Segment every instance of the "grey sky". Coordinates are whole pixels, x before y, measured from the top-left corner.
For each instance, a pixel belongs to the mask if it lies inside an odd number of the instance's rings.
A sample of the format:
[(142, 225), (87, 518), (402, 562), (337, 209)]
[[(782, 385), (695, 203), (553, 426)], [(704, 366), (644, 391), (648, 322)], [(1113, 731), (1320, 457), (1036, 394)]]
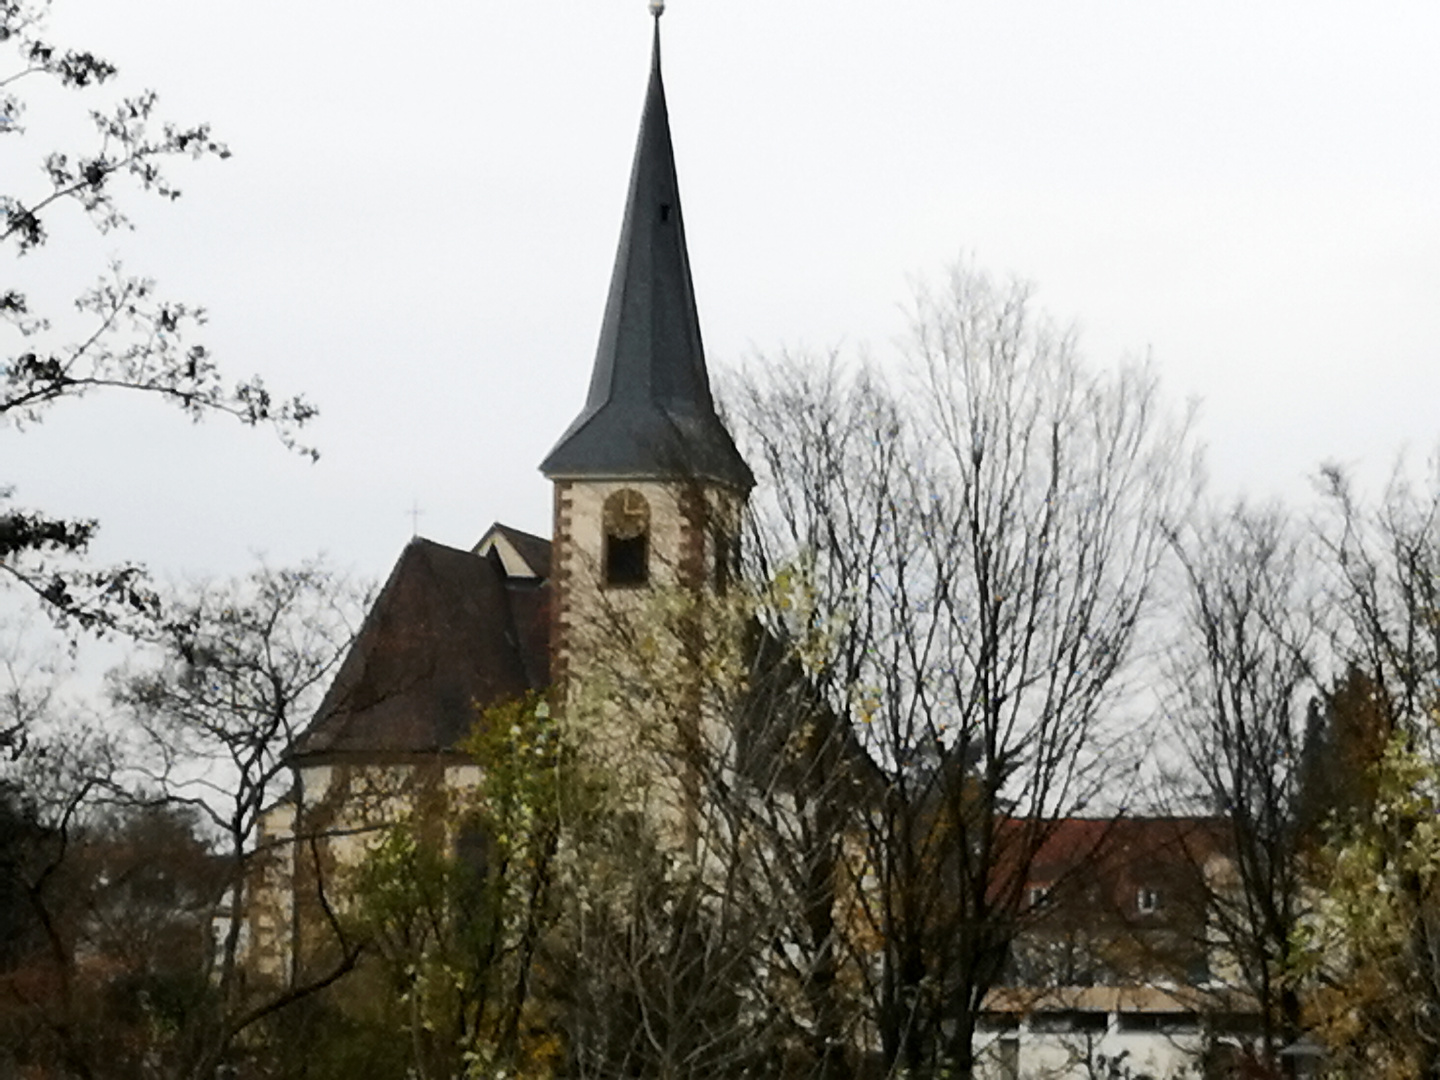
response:
[[(712, 366), (785, 348), (892, 350), (909, 284), (967, 252), (984, 268), (1034, 280), (1045, 308), (1078, 324), (1092, 363), (1152, 352), (1175, 406), (1198, 395), (1217, 488), (1300, 495), (1321, 459), (1338, 458), (1380, 478), (1404, 443), (1423, 458), (1440, 432), (1440, 8), (1432, 4), (871, 1), (841, 0), (673, 0), (663, 22), (666, 82), (703, 330)], [(410, 533), (413, 500), (425, 535), (456, 545), (472, 544), (493, 518), (548, 535), (549, 491), (535, 467), (581, 404), (599, 325), (645, 82), (650, 23), (642, 0), (380, 4), (361, 0), (56, 0), (55, 36), (111, 57), (128, 87), (155, 86), (169, 117), (210, 120), (235, 158), (175, 169), (186, 196), (171, 207), (135, 198), (137, 233), (98, 239), (76, 226), (18, 269), (39, 292), (95, 276), (110, 253), (212, 311), (205, 339), (233, 375), (262, 371), (277, 390), (304, 389), (324, 410), (311, 436), (325, 456), (310, 467), (266, 436), (214, 421), (197, 428), (160, 406), (98, 399), (63, 408), (24, 436), (2, 430), (4, 471), (24, 503), (103, 519), (102, 556), (146, 558), (161, 571), (242, 570), (257, 549), (279, 563), (322, 549), (368, 574), (384, 574)], [(41, 101), (30, 118), (34, 149), (46, 148), (48, 108)]]

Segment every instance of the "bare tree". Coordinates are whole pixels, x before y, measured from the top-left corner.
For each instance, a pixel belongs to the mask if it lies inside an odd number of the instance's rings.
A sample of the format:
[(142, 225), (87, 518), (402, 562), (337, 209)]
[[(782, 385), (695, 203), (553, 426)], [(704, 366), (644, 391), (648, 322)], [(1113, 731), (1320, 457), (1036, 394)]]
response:
[(1297, 931), (1308, 909), (1306, 859), (1318, 840), (1318, 823), (1306, 810), (1306, 743), (1321, 689), (1315, 666), (1323, 644), (1313, 550), (1278, 505), (1257, 509), (1238, 503), (1225, 511), (1211, 512), (1174, 538), (1187, 585), (1181, 643), (1171, 669), (1183, 742), (1202, 797), (1226, 834), (1225, 846), (1233, 872), (1205, 874), (1204, 917), (1197, 921), (1215, 939), (1207, 943), (1223, 959), (1217, 975), (1242, 984), (1254, 997), (1261, 1025), (1260, 1058), (1269, 1075), (1281, 1075), (1287, 1060), (1278, 1053), (1302, 1034), (1301, 998), (1293, 976), (1300, 947)]
[(1386, 711), (1415, 746), (1433, 750), (1434, 677), (1440, 669), (1440, 622), (1434, 615), (1440, 608), (1440, 474), (1433, 471), (1426, 485), (1418, 486), (1398, 469), (1373, 509), (1360, 500), (1344, 471), (1332, 465), (1321, 472), (1328, 512), (1318, 526), (1332, 579), (1331, 596), (1341, 617), (1336, 628), (1338, 653), (1374, 681), (1376, 690), (1383, 694)]
[(10, 684), (0, 703), (0, 715), (21, 716), (29, 736), (13, 759), (0, 763), (0, 834), (0, 890), (6, 946), (0, 956), (0, 1058), (12, 1069), (44, 1075), (127, 1077), (169, 1070), (183, 1050), (168, 1033), (207, 1013), (212, 1005), (204, 972), (210, 955), (211, 923), (222, 882), (207, 839), (199, 834), (194, 814), (182, 807), (132, 805), (114, 798), (121, 757), (115, 734), (63, 694), (64, 663), (25, 661), (16, 642), (5, 653)]
[(988, 991), (1000, 980), (1025, 907), (1021, 899), (1031, 862), (1055, 824), (1066, 816), (1125, 802), (1117, 732), (1108, 724), (1165, 549), (1164, 529), (1181, 515), (1189, 448), (1184, 425), (1167, 425), (1151, 374), (1140, 367), (1095, 374), (1078, 360), (1072, 338), (1037, 315), (1024, 285), (1003, 286), (962, 266), (938, 292), (921, 292), (913, 314), (911, 343), (893, 389), (875, 368), (808, 367), (787, 359), (731, 391), (732, 415), (761, 483), (750, 550), (764, 574), (801, 578), (800, 594), (768, 620), (776, 639), (793, 643), (807, 679), (884, 775), (882, 790), (846, 825), (865, 853), (853, 862), (859, 922), (844, 927), (886, 1067), (917, 1072), (944, 1066), (971, 1076), (973, 1033)]
[[(770, 909), (756, 905), (733, 858), (723, 867), (677, 866), (639, 821), (617, 819), (603, 847), (611, 857), (586, 862), (596, 873), (587, 890), (573, 897), (561, 938), (563, 985), (555, 995), (573, 1076), (603, 1080), (637, 1075), (671, 1078), (772, 1075), (780, 1071), (782, 1044), (766, 991), (763, 962), (773, 940)], [(591, 856), (601, 850), (592, 839)]]
[(112, 676), (112, 698), (131, 716), (137, 736), (130, 755), (128, 790), (140, 801), (190, 806), (210, 830), (225, 868), (224, 903), (214, 912), (220, 935), (210, 974), (218, 1007), (205, 1024), (187, 1033), (193, 1047), (177, 1076), (208, 1078), (234, 1048), (241, 1033), (290, 1004), (334, 982), (353, 967), (362, 944), (348, 935), (327, 894), (324, 874), (309, 874), (335, 945), (322, 968), (276, 986), (248, 976), (241, 947), (250, 893), (267, 861), (282, 856), (319, 859), (319, 838), (264, 839), (259, 826), (267, 809), (289, 789), (289, 769), (283, 754), (310, 717), (328, 680), (348, 648), (369, 597), (365, 591), (316, 563), (292, 570), (261, 569), (240, 580), (200, 587), (166, 602), (168, 616), (145, 660)]

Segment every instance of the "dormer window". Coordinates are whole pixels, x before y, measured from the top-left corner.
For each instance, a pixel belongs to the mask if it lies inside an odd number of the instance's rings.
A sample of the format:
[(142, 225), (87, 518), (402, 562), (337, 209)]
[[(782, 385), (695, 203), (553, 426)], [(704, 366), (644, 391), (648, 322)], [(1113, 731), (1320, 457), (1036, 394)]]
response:
[(622, 489), (611, 494), (605, 501), (603, 512), (604, 537), (603, 562), (604, 585), (622, 587), (644, 586), (648, 581), (650, 515), (648, 503), (640, 493), (631, 489)]

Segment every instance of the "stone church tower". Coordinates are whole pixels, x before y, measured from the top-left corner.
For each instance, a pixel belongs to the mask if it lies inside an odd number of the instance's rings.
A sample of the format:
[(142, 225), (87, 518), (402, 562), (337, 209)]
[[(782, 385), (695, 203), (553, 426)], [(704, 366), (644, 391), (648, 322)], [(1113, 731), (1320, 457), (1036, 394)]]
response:
[(554, 543), (496, 523), (469, 551), (416, 537), (404, 550), (308, 729), (291, 746), (290, 761), (299, 774), (302, 805), (330, 784), (333, 765), (463, 763), (456, 747), (485, 706), (552, 687), (561, 701), (569, 695), (576, 663), (584, 659), (580, 633), (602, 608), (635, 604), (668, 587), (705, 591), (724, 584), (734, 558), (738, 517), (754, 479), (715, 410), (706, 369), (686, 246), (661, 70), (657, 19), (649, 83), (612, 280), (585, 406), (540, 467), (554, 485)]
[(540, 467), (554, 486), (554, 527), (551, 566), (551, 676), (562, 700), (571, 696), (571, 682), (588, 663), (587, 631), (603, 635), (602, 612), (637, 604), (636, 593), (667, 588), (698, 590), (724, 586), (734, 559), (739, 515), (754, 479), (714, 408), (700, 333), (660, 65), (659, 23), (657, 14), (648, 91), (633, 163), (620, 239), (586, 404)]

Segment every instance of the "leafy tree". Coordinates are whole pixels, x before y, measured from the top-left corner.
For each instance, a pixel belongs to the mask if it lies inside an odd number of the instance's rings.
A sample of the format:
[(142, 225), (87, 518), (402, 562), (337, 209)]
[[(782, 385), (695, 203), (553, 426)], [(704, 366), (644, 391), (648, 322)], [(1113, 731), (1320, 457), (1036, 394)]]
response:
[(1326, 1065), (1335, 1076), (1440, 1077), (1440, 844), (1436, 834), (1440, 703), (1435, 693), (1440, 664), (1440, 475), (1433, 472), (1418, 486), (1398, 470), (1375, 506), (1362, 502), (1341, 470), (1330, 468), (1323, 473), (1329, 514), (1321, 523), (1337, 619), (1334, 646), (1348, 666), (1348, 675), (1331, 699), (1329, 723), (1318, 745), (1316, 773), (1333, 775), (1317, 789), (1337, 797), (1328, 843), (1319, 852), (1320, 909), (1304, 931), (1312, 958), (1305, 971), (1312, 981), (1312, 1019), (1331, 1053)]
[[(126, 272), (117, 262), (74, 300), (75, 315), (37, 311), (19, 279), (0, 287), (0, 323), (9, 328), (10, 341), (0, 359), (0, 420), (17, 430), (40, 421), (58, 404), (96, 390), (130, 390), (165, 399), (197, 419), (211, 413), (225, 413), (248, 425), (269, 424), (293, 447), (295, 431), (316, 413), (304, 399), (277, 400), (258, 376), (230, 385), (204, 345), (193, 340), (206, 315), (201, 307), (163, 298), (152, 280)], [(154, 91), (114, 97), (107, 92), (118, 74), (115, 65), (91, 52), (58, 45), (45, 32), (49, 0), (0, 0), (0, 101), (0, 140), (18, 152), (34, 142), (25, 120), (26, 90), (44, 82), (90, 102), (89, 117), (95, 134), (88, 146), (44, 148), (35, 155), (38, 174), (32, 190), (0, 192), (0, 245), (13, 253), (17, 275), (23, 258), (51, 240), (53, 220), (65, 213), (84, 215), (104, 234), (131, 226), (125, 210), (125, 195), (139, 190), (171, 201), (181, 194), (166, 169), (175, 159), (229, 156), (206, 124), (182, 125), (161, 120)], [(80, 559), (96, 533), (97, 521), (61, 518), (13, 504), (11, 489), (0, 484), (0, 572), (40, 597), (56, 615), (87, 628), (120, 627), (152, 613), (157, 599), (136, 564), (89, 568)]]
[(1352, 663), (1342, 678), (1329, 688), (1322, 699), (1314, 701), (1307, 715), (1301, 777), (1301, 830), (1311, 849), (1323, 843), (1336, 828), (1347, 828), (1372, 813), (1378, 797), (1378, 766), (1397, 731), (1383, 696), (1372, 678)]
[(434, 791), (419, 797), (409, 816), (388, 829), (349, 878), (356, 932), (368, 942), (375, 958), (358, 983), (341, 996), (351, 1009), (403, 1034), (406, 1070), (417, 1077), (488, 1076), (498, 1072), (519, 1077), (547, 1075), (558, 1060), (561, 1045), (545, 995), (554, 988), (538, 985), (548, 935), (559, 916), (555, 882), (565, 810), (580, 806), (583, 787), (572, 754), (544, 702), (534, 695), (485, 709), (463, 747), (481, 771), (474, 790)]
[(1440, 993), (1440, 802), (1440, 770), (1433, 759), (1408, 747), (1403, 737), (1395, 737), (1370, 772), (1376, 798), (1369, 812), (1338, 825), (1331, 841), (1322, 852), (1317, 875), (1321, 891), (1316, 912), (1296, 936), (1307, 957), (1300, 970), (1312, 983), (1308, 1019), (1328, 1049), (1327, 1074), (1338, 1077), (1377, 1077), (1386, 1080), (1420, 1080), (1436, 1076), (1435, 1061), (1440, 1054), (1440, 1025), (1433, 1005)]
[(7, 787), (5, 852), (0, 861), (0, 885), (13, 935), (0, 965), (0, 1046), (17, 1068), (41, 1075), (137, 1077), (171, 1069), (185, 1049), (175, 1035), (210, 1007), (206, 968), (211, 950), (211, 924), (223, 879), (192, 813), (173, 807), (107, 806), (100, 797), (113, 767), (113, 749), (98, 737), (68, 733), (37, 746), (31, 753), (47, 772), (42, 782), (28, 784), (24, 796)]

